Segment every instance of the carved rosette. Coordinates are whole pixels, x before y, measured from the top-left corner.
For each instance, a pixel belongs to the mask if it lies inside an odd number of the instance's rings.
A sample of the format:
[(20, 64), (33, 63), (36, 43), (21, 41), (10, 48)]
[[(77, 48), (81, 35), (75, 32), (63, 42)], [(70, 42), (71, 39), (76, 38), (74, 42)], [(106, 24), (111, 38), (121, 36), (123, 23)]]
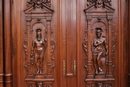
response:
[(24, 60), (25, 65), (24, 65), (26, 72), (27, 70), (27, 75), (25, 79), (28, 85), (28, 87), (52, 87), (53, 85), (54, 80), (53, 76), (53, 72), (55, 67), (54, 61), (55, 59), (53, 54), (54, 54), (56, 42), (54, 38), (53, 31), (52, 33), (53, 29), (52, 30), (51, 25), (52, 15), (54, 11), (51, 8), (51, 0), (28, 0), (27, 3), (27, 8), (24, 10), (26, 18), (26, 25), (25, 36), (23, 46), (25, 54), (25, 62)]
[[(114, 28), (113, 23), (113, 17), (115, 9), (111, 7), (111, 0), (87, 0), (87, 6), (84, 10), (86, 17), (87, 23), (86, 21), (87, 27), (87, 28), (85, 31), (85, 38), (83, 42), (83, 48), (85, 52), (85, 66), (87, 73), (87, 77), (85, 80), (87, 84), (88, 87), (112, 87), (113, 81), (115, 80), (113, 76), (113, 71), (115, 66), (113, 61), (114, 61), (116, 45), (115, 43), (116, 43)], [(108, 82), (112, 82), (110, 83), (108, 85)]]

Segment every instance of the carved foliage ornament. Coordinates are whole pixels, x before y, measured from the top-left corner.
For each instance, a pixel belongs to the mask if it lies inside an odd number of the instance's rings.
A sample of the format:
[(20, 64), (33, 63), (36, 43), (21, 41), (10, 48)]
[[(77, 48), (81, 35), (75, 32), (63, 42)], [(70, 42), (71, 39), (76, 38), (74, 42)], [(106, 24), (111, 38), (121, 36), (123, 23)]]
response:
[(38, 82), (35, 84), (30, 84), (29, 87), (52, 87), (52, 85), (45, 84), (42, 82)]
[(90, 5), (95, 4), (95, 6), (96, 8), (104, 6), (102, 7), (106, 6), (103, 4), (106, 4), (110, 6), (111, 6), (111, 0), (87, 0), (87, 6), (92, 6)]
[(29, 0), (31, 1), (27, 1), (27, 5), (28, 7), (33, 5), (34, 8), (37, 8), (35, 7), (39, 8), (43, 8), (44, 6), (51, 7), (51, 0)]
[(89, 87), (112, 87), (112, 85), (111, 84), (107, 84), (99, 82), (100, 83), (96, 83), (89, 85), (87, 86)]

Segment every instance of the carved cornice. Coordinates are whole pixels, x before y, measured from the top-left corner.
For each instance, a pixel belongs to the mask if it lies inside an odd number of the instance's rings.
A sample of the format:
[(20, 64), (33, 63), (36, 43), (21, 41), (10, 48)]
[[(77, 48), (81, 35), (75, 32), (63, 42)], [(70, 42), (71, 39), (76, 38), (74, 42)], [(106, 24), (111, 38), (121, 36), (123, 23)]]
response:
[(84, 12), (87, 13), (101, 13), (99, 14), (104, 13), (114, 13), (115, 9), (112, 7), (106, 4), (104, 4), (105, 8), (103, 9), (98, 10), (98, 8), (95, 8), (95, 4), (93, 4), (84, 9)]

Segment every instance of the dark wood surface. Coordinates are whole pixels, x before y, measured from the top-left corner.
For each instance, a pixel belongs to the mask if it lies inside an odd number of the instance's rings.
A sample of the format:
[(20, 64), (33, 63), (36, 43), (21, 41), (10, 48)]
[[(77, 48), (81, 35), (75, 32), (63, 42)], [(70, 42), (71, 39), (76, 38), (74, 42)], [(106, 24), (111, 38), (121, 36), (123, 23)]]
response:
[(3, 13), (2, 0), (0, 0), (0, 87), (3, 87), (3, 81), (4, 83), (3, 77), (4, 77), (3, 64)]
[(128, 65), (125, 66), (128, 66), (128, 75), (126, 75), (128, 79), (128, 83), (129, 85), (127, 86), (130, 86), (130, 57), (129, 59), (130, 53), (130, 15), (129, 17), (130, 13), (130, 1), (128, 1), (128, 7), (127, 11), (128, 9), (127, 14), (128, 12), (127, 16), (128, 14), (127, 18), (128, 22), (128, 27), (126, 32), (127, 38), (127, 45), (126, 43), (127, 47), (126, 45), (127, 49), (126, 48), (127, 52), (127, 56), (128, 60)]
[[(53, 79), (45, 79), (41, 80), (41, 79), (38, 81), (48, 82), (47, 84), (51, 84), (47, 81), (52, 81), (53, 83), (52, 87), (87, 87), (89, 83), (85, 82), (88, 81), (87, 76), (87, 71), (85, 67), (84, 66), (86, 63), (85, 59), (86, 55), (83, 49), (82, 43), (84, 42), (84, 38), (86, 37), (86, 32), (85, 31), (88, 27), (87, 19), (85, 14), (83, 10), (86, 8), (86, 0), (51, 0), (51, 7), (54, 11), (52, 16), (52, 20), (46, 22), (48, 23), (47, 28), (50, 32), (51, 28), (53, 30), (53, 34), (49, 33), (47, 34), (48, 42), (47, 52), (44, 54), (47, 56), (45, 60), (45, 65), (49, 60), (50, 62), (50, 57), (49, 55), (51, 54), (50, 50), (52, 45), (49, 41), (52, 39), (50, 38), (55, 38), (56, 44), (56, 48), (54, 51), (54, 59), (53, 63), (56, 65), (52, 74), (53, 75)], [(29, 83), (25, 80), (27, 76), (27, 73), (25, 67), (24, 68), (25, 62), (25, 54), (24, 50), (23, 45), (25, 38), (26, 27), (27, 28), (29, 28), (27, 23), (26, 15), (24, 11), (27, 7), (27, 1), (25, 0), (13, 0), (13, 2), (10, 2), (10, 0), (5, 0), (4, 3), (4, 53), (5, 61), (4, 66), (5, 70), (5, 87), (28, 87), (28, 84), (32, 84), (38, 79), (33, 79), (35, 80), (34, 82), (32, 81)], [(115, 80), (112, 87), (128, 87), (128, 62), (129, 52), (129, 48), (127, 51), (127, 44), (129, 44), (130, 43), (128, 39), (129, 35), (128, 19), (129, 9), (127, 6), (129, 6), (127, 1), (125, 0), (112, 0), (111, 4), (113, 5), (111, 7), (115, 9), (113, 16), (112, 28), (114, 28), (114, 34), (116, 38), (115, 42), (116, 46), (116, 49), (114, 55), (115, 58), (112, 60), (113, 66), (113, 77)], [(90, 32), (89, 33), (88, 39), (92, 40), (94, 36), (95, 35)], [(32, 40), (28, 38), (28, 43), (30, 43), (31, 44), (27, 47), (31, 47)], [(31, 35), (27, 37), (35, 37), (34, 33)], [(108, 43), (110, 47), (111, 45), (110, 39)], [(101, 77), (96, 80), (104, 80)], [(49, 70), (47, 66), (46, 67), (45, 71)], [(2, 73), (3, 68), (0, 68), (1, 72), (0, 73)], [(109, 33), (110, 38), (113, 35)], [(107, 83), (112, 83), (111, 81), (107, 81)], [(41, 17), (40, 14), (35, 15)], [(91, 53), (91, 49), (87, 50)], [(108, 47), (110, 52), (112, 50)], [(2, 60), (2, 57), (0, 57), (0, 60)], [(0, 31), (1, 34), (0, 39), (2, 35), (2, 34)], [(48, 25), (51, 24), (51, 27)], [(0, 24), (2, 23), (0, 20)], [(0, 30), (2, 30), (1, 26)], [(104, 34), (107, 36), (108, 34)], [(2, 48), (2, 44), (0, 44), (1, 46)], [(28, 48), (29, 52), (30, 48)], [(92, 83), (95, 81), (91, 81)], [(1, 14), (0, 17), (2, 17)], [(3, 65), (0, 65), (2, 67)], [(2, 53), (1, 51), (0, 54)], [(54, 78), (54, 83), (53, 81)]]

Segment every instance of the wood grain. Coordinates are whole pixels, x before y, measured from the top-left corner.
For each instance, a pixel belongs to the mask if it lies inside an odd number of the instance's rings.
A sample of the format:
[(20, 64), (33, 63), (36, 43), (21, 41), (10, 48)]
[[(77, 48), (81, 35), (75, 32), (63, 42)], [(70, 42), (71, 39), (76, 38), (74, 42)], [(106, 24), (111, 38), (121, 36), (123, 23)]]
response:
[[(50, 33), (48, 36), (49, 38), (54, 37), (56, 41), (56, 48), (54, 52), (54, 57), (55, 59), (53, 63), (55, 64), (55, 68), (53, 73), (54, 79), (53, 87), (87, 87), (85, 80), (87, 76), (87, 74), (86, 70), (84, 66), (87, 61), (84, 60), (86, 56), (82, 46), (83, 40), (84, 42), (84, 37), (86, 36), (85, 32), (86, 28), (87, 30), (88, 22), (83, 11), (86, 7), (86, 0), (51, 0), (52, 2), (51, 4), (54, 11), (54, 13), (52, 17), (51, 26), (52, 27), (48, 26), (48, 30), (53, 29), (54, 34), (50, 36)], [(11, 82), (11, 72), (13, 75), (13, 81), (11, 85), (11, 83), (5, 84), (6, 86), (5, 87), (18, 87), (28, 87), (28, 85), (25, 80), (27, 74), (25, 69), (24, 66), (25, 56), (23, 48), (23, 42), (25, 37), (26, 25), (26, 18), (24, 13), (25, 7), (26, 9), (27, 0), (13, 0), (12, 6), (9, 0), (5, 0), (4, 7), (4, 46), (5, 72), (6, 82)], [(111, 61), (115, 65), (113, 73), (113, 76), (115, 79), (114, 83), (112, 87), (128, 87), (128, 65), (130, 66), (128, 63), (128, 59), (130, 50), (128, 48), (128, 54), (126, 48), (127, 50), (126, 44), (129, 44), (130, 42), (128, 37), (130, 37), (128, 24), (129, 22), (127, 19), (130, 13), (129, 12), (130, 6), (128, 9), (127, 5), (128, 7), (126, 0), (112, 0), (112, 6), (115, 10), (112, 26), (113, 26), (115, 32), (114, 34), (116, 37), (116, 48), (115, 55), (114, 53), (115, 59)], [(63, 63), (64, 59), (66, 61), (65, 66), (66, 64), (65, 75), (63, 73)], [(50, 43), (48, 43), (49, 48), (48, 49), (48, 57), (50, 61), (51, 59), (49, 55), (50, 55)], [(74, 60), (76, 60), (76, 75), (74, 75)], [(92, 56), (91, 51), (91, 44), (89, 44), (90, 57)], [(31, 46), (31, 39), (28, 39), (30, 44), (30, 48)], [(2, 51), (2, 46), (0, 43), (0, 51)], [(91, 35), (91, 30), (89, 33), (90, 37)], [(0, 63), (0, 68), (1, 66), (2, 68), (2, 63)], [(3, 69), (1, 68), (0, 69), (1, 73)], [(92, 38), (88, 37), (90, 41)], [(2, 56), (1, 55), (0, 60), (2, 60)], [(29, 37), (35, 37), (30, 35)], [(11, 6), (11, 12), (10, 9), (10, 4)], [(1, 38), (2, 34), (2, 32), (0, 37)], [(0, 17), (2, 17), (1, 14)], [(108, 50), (111, 51), (111, 49)], [(1, 20), (0, 23), (1, 25)], [(110, 36), (111, 38), (111, 33)], [(112, 42), (108, 43), (109, 44)], [(130, 68), (129, 71), (130, 73)]]
[(5, 70), (5, 87), (12, 87), (12, 79), (11, 76), (12, 78), (12, 73), (11, 62), (12, 64), (11, 55), (11, 11), (10, 6), (11, 8), (10, 4), (11, 6), (11, 1), (9, 0), (5, 0), (4, 3), (4, 54), (5, 64), (4, 62), (5, 66), (4, 64), (5, 68), (4, 66)]
[(4, 74), (3, 67), (4, 69), (3, 62), (4, 62), (3, 59), (3, 4), (2, 0), (0, 0), (0, 87), (4, 87), (4, 78), (3, 80), (4, 76)]

